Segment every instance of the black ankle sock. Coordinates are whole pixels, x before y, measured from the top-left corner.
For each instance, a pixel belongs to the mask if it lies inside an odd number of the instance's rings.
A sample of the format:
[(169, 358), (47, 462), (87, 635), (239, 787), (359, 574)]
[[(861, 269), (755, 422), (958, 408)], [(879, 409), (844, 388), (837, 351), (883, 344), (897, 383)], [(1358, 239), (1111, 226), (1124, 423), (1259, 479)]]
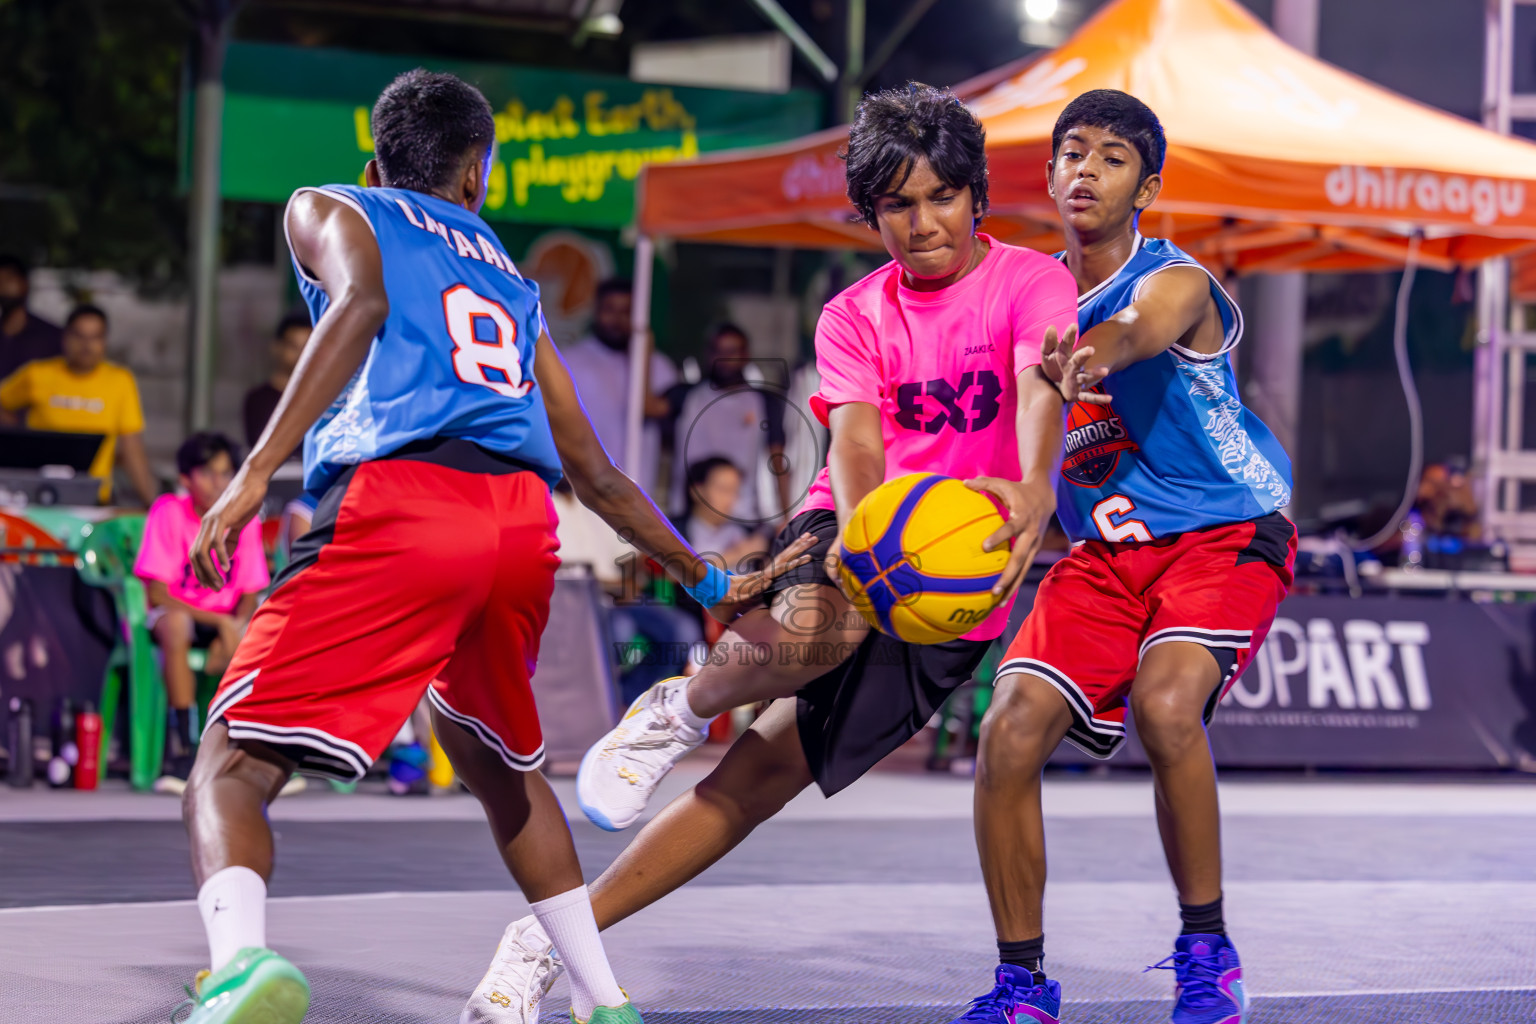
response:
[(181, 757), (190, 756), (193, 748), (192, 729), (192, 710), (188, 708), (172, 708), (172, 721), (173, 729), (170, 741), (170, 750), (173, 757)]
[(1033, 939), (1014, 942), (997, 941), (1000, 963), (1020, 967), (1031, 971), (1037, 984), (1043, 984), (1046, 979), (1043, 969), (1043, 957), (1044, 941), (1043, 934)]
[(1183, 924), (1181, 935), (1200, 934), (1226, 935), (1223, 913), (1223, 899), (1219, 897), (1215, 902), (1199, 905), (1179, 903), (1180, 916)]

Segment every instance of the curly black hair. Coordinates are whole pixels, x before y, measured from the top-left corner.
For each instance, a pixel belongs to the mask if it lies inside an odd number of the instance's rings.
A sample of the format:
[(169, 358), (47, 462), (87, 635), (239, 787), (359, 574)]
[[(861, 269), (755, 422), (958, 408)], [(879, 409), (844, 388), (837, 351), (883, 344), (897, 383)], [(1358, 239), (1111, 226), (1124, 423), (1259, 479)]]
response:
[(495, 139), (495, 122), (490, 106), (480, 91), (452, 74), (431, 72), (418, 68), (401, 74), (382, 92), (372, 111), (371, 126), (380, 177), (385, 186), (429, 193), (447, 184), (472, 149), (478, 154)]
[(843, 157), (846, 161), (847, 195), (867, 225), (877, 227), (875, 204), (879, 197), (901, 189), (918, 159), (926, 160), (938, 178), (954, 190), (970, 187), (977, 222), (988, 211), (988, 181), (984, 130), (978, 118), (948, 90), (913, 82), (905, 86), (868, 94), (859, 105)]

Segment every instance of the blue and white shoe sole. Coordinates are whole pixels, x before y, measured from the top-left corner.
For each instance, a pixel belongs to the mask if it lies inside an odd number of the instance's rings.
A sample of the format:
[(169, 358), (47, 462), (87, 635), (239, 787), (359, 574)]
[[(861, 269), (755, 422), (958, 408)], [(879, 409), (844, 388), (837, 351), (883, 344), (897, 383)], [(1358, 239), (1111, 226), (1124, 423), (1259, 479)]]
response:
[[(589, 748), (584, 756), (578, 769), (577, 801), (580, 808), (589, 821), (605, 831), (614, 832), (621, 831), (633, 825), (640, 815), (622, 823), (616, 823), (600, 809), (588, 803), (582, 796), (582, 788), (579, 782), (580, 778), (587, 773), (589, 766), (597, 755), (602, 745), (600, 741)], [(651, 691), (647, 689), (632, 702), (621, 718), (621, 722), (632, 714)]]

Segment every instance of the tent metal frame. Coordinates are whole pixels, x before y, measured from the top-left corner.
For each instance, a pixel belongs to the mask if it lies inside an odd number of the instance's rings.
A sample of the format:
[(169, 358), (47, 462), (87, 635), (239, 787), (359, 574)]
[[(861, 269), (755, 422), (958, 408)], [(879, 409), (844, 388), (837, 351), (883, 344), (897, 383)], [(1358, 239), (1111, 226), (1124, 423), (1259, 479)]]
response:
[[(1529, 354), (1536, 352), (1536, 330), (1531, 329), (1536, 306), (1510, 301), (1510, 269), (1507, 257), (1483, 262), (1479, 276), (1477, 345), (1474, 356), (1473, 466), (1485, 540), (1501, 540), (1525, 551), (1512, 552), (1512, 561), (1525, 561), (1536, 554), (1536, 507), (1524, 508), (1521, 485), (1536, 484), (1536, 451), (1524, 447)], [(1483, 123), (1488, 129), (1510, 136), (1513, 120), (1536, 120), (1536, 95), (1513, 92), (1515, 15), (1520, 6), (1536, 6), (1536, 0), (1485, 0), (1485, 61)]]

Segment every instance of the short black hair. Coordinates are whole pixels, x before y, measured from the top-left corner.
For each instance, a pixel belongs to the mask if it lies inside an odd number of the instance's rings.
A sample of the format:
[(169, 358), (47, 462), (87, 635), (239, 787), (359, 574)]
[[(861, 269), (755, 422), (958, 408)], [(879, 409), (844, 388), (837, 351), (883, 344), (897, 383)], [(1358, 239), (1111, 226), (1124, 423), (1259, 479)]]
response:
[(918, 159), (926, 160), (938, 178), (954, 190), (970, 187), (977, 222), (988, 211), (988, 180), (984, 130), (979, 120), (951, 91), (914, 82), (867, 95), (859, 105), (843, 157), (846, 162), (847, 195), (867, 225), (877, 227), (875, 204), (878, 198), (902, 187)]
[(239, 452), (237, 446), (228, 436), (218, 432), (198, 432), (188, 437), (177, 449), (176, 460), (179, 475), (190, 475), (194, 470), (206, 465), (221, 452), (228, 455), (233, 467), (239, 464)]
[(380, 177), (385, 186), (429, 193), (449, 183), (470, 150), (482, 150), (495, 140), (495, 121), (490, 106), (479, 90), (454, 75), (417, 69), (401, 74), (382, 92), (372, 111), (371, 126)]
[(30, 269), (27, 263), (19, 256), (12, 254), (0, 254), (0, 270), (9, 270), (24, 278), (29, 277)]
[(633, 296), (633, 283), (631, 279), (626, 277), (610, 277), (603, 280), (596, 286), (594, 299), (594, 303), (600, 303), (603, 299), (612, 294), (621, 294)]
[(711, 344), (726, 335), (731, 334), (737, 335), (750, 343), (750, 335), (738, 324), (731, 321), (723, 321), (713, 326), (708, 335), (708, 339)]
[(104, 310), (94, 304), (86, 303), (81, 303), (73, 307), (66, 318), (64, 327), (72, 327), (76, 321), (86, 316), (95, 316), (100, 318), (105, 326), (110, 326), (110, 321)]
[(1110, 89), (1098, 89), (1083, 93), (1070, 102), (1058, 117), (1052, 133), (1052, 160), (1055, 160), (1066, 135), (1071, 129), (1081, 126), (1103, 129), (1130, 142), (1141, 156), (1140, 180), (1162, 171), (1166, 150), (1166, 141), (1163, 127), (1154, 112), (1142, 101), (1122, 91)]
[(691, 463), (687, 468), (687, 480), (690, 493), (697, 487), (702, 486), (714, 471), (723, 467), (728, 467), (741, 475), (742, 471), (731, 459), (719, 456), (714, 456)]
[(294, 310), (284, 315), (277, 324), (273, 334), (274, 339), (280, 339), (290, 330), (297, 328), (311, 329), (313, 325), (310, 316), (307, 311)]

